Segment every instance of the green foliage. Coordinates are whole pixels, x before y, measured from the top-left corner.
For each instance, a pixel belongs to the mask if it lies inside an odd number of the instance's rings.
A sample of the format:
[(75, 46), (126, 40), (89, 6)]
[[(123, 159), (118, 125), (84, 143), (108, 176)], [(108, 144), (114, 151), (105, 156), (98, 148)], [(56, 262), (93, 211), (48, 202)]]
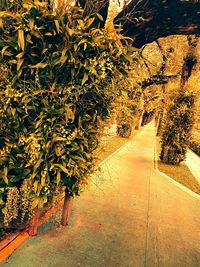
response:
[(73, 7), (62, 15), (46, 10), (46, 2), (21, 1), (21, 8), (17, 10), (9, 8), (10, 12), (4, 11), (0, 12), (0, 66), (2, 73), (0, 80), (0, 191), (0, 201), (1, 207), (5, 212), (10, 187), (21, 190), (24, 180), (28, 180), (31, 185), (30, 190), (30, 196), (32, 208), (37, 207), (42, 208), (52, 197), (57, 186), (65, 186), (69, 195), (78, 195), (87, 182), (89, 176), (95, 169), (93, 152), (97, 145), (99, 129), (102, 121), (109, 113), (110, 105), (116, 93), (115, 89), (108, 87), (116, 75), (126, 74), (126, 66), (130, 64), (131, 59), (128, 55), (127, 50), (116, 45), (115, 40), (107, 36), (103, 30), (92, 27), (93, 17), (84, 18), (82, 9)]
[(181, 92), (179, 96), (175, 99), (174, 103), (170, 106), (166, 115), (165, 122), (165, 127), (162, 134), (161, 140), (162, 148), (160, 158), (163, 162), (170, 164), (177, 165), (185, 159), (185, 155), (191, 138), (191, 132), (194, 120), (194, 95), (190, 93)]
[(20, 10), (22, 1), (20, 0), (1, 0), (0, 5), (0, 11), (3, 10), (16, 11)]
[(113, 113), (116, 118), (117, 126), (117, 134), (122, 137), (128, 138), (130, 137), (132, 132), (132, 128), (136, 125), (138, 118), (141, 101), (141, 88), (138, 86), (134, 86), (131, 78), (131, 74), (130, 72), (126, 78), (125, 78), (116, 80), (116, 87), (119, 88), (120, 94), (118, 98), (114, 101), (112, 107)]
[(118, 136), (125, 138), (129, 138), (131, 136), (132, 130), (132, 125), (128, 123), (122, 123), (121, 125), (117, 127), (117, 132)]
[(116, 114), (117, 128), (117, 133), (119, 136), (127, 138), (131, 136), (133, 123), (134, 123), (134, 115), (136, 112), (136, 107), (133, 103), (133, 101), (129, 99), (127, 93), (125, 92), (122, 96), (117, 99), (115, 104), (114, 109)]
[(155, 111), (152, 111), (148, 112), (145, 110), (142, 116), (142, 120), (141, 124), (142, 126), (146, 125), (151, 121), (152, 121), (153, 118), (155, 114)]

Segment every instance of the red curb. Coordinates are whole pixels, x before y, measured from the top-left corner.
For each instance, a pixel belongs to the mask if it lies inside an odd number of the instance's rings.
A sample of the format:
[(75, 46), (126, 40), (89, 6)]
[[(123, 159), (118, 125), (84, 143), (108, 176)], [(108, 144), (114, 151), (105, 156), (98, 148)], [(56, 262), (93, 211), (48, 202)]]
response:
[[(7, 257), (11, 255), (23, 242), (29, 238), (28, 229), (25, 230), (13, 236), (13, 234), (8, 236), (4, 241), (3, 239), (4, 243), (3, 241), (0, 248), (0, 262), (4, 261)], [(39, 227), (45, 223), (63, 204), (64, 200), (62, 200), (58, 205), (53, 207), (47, 211), (39, 221), (38, 226)]]
[(22, 232), (10, 243), (3, 249), (1, 250), (0, 255), (0, 262), (2, 262), (4, 260), (16, 250), (29, 236), (27, 232), (25, 231)]

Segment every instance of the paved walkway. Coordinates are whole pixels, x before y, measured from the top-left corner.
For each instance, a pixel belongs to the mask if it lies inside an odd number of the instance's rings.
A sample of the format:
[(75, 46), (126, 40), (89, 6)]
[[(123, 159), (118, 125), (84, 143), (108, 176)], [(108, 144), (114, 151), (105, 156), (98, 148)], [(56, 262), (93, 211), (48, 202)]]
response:
[[(81, 197), (76, 200), (69, 227), (43, 231), (36, 237), (28, 239), (2, 266), (9, 267), (76, 267), (158, 267), (200, 267), (200, 198), (190, 195), (153, 169), (154, 143), (155, 133), (153, 124), (149, 124), (131, 141), (102, 165), (102, 172), (93, 177), (93, 182), (90, 187)], [(98, 182), (98, 187), (93, 185)]]
[(192, 151), (190, 150), (189, 149), (186, 155), (186, 158), (185, 162), (191, 171), (192, 173), (200, 183), (200, 157)]

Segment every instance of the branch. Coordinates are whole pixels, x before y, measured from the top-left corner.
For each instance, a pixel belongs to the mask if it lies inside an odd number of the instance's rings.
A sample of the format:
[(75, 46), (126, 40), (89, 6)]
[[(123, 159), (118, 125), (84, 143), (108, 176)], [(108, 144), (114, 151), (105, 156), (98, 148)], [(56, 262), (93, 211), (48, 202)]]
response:
[(173, 78), (176, 78), (181, 75), (178, 73), (179, 74), (169, 75), (154, 75), (147, 79), (146, 79), (140, 83), (140, 84), (142, 88), (143, 89), (144, 89), (149, 86), (154, 85), (154, 84), (157, 85), (167, 84), (169, 80)]
[(170, 35), (179, 34), (185, 34), (183, 35), (193, 34), (200, 35), (200, 2), (193, 0), (188, 1), (186, 0), (156, 0), (152, 1), (148, 0), (139, 0), (141, 1), (132, 0), (118, 15), (115, 19), (115, 23), (122, 25), (122, 34), (134, 38), (133, 45), (136, 47), (141, 47), (145, 44), (150, 43), (156, 40), (160, 37), (165, 37)]

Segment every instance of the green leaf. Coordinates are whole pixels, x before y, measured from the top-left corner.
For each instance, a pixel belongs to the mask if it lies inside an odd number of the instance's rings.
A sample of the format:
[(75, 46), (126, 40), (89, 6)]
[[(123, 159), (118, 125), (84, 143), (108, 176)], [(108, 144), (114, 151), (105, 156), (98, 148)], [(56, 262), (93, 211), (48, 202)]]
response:
[(33, 7), (33, 3), (24, 3), (23, 6), (24, 9), (28, 9), (28, 10), (32, 8)]
[(59, 34), (60, 30), (59, 24), (58, 20), (54, 20), (54, 21), (56, 28), (56, 29)]
[(46, 48), (42, 50), (41, 54), (45, 54), (48, 50), (48, 48)]
[(36, 208), (37, 207), (39, 202), (39, 198), (38, 198), (34, 199), (34, 201), (32, 203), (32, 209)]
[(52, 33), (50, 32), (45, 33), (46, 36), (52, 36)]
[(69, 36), (73, 35), (75, 33), (74, 30), (69, 28), (68, 23), (66, 26), (66, 30)]
[(5, 51), (4, 54), (6, 56), (13, 56), (13, 54), (7, 51)]
[(13, 12), (14, 13), (7, 11), (0, 11), (0, 17), (13, 17), (11, 18), (15, 17), (15, 13)]
[(88, 79), (88, 74), (86, 72), (83, 77), (81, 85), (84, 85), (85, 83)]
[(35, 181), (33, 185), (33, 189), (36, 194), (38, 186), (38, 181)]
[(66, 138), (57, 136), (58, 137), (54, 137), (52, 140), (52, 142), (64, 141), (68, 141), (67, 140)]
[(3, 29), (3, 21), (0, 17), (0, 28)]
[(24, 59), (21, 59), (17, 61), (17, 70), (18, 72), (21, 67), (24, 61)]
[(41, 125), (43, 120), (42, 119), (41, 117), (36, 123), (35, 125), (35, 129), (36, 129)]
[(19, 53), (16, 57), (17, 59), (21, 59), (24, 55), (24, 52)]
[(43, 188), (46, 184), (46, 178), (47, 177), (43, 176), (41, 178), (41, 185)]
[(7, 178), (8, 172), (8, 168), (6, 167), (4, 167), (3, 172), (4, 172), (3, 177), (4, 182), (7, 184), (8, 184), (8, 176)]
[(1, 53), (2, 55), (2, 57), (9, 46), (4, 46), (2, 49)]
[(61, 184), (60, 183), (61, 178), (61, 174), (60, 171), (57, 171), (56, 182), (57, 185)]
[(80, 161), (86, 163), (86, 160), (82, 157), (76, 156), (72, 156), (72, 158), (78, 161)]
[(11, 114), (14, 116), (16, 112), (16, 108), (11, 108)]
[(58, 167), (64, 172), (68, 175), (70, 175), (70, 173), (65, 166), (64, 166), (60, 164), (53, 164), (54, 167)]
[(40, 69), (38, 68), (45, 69), (43, 68), (47, 67), (48, 64), (47, 63), (43, 63), (41, 62), (35, 65), (32, 65), (31, 68), (33, 68)]
[(98, 20), (103, 21), (103, 17), (98, 13), (96, 13), (96, 16), (100, 19)]
[(99, 43), (105, 38), (102, 36), (95, 36), (93, 40), (94, 43)]
[(95, 18), (92, 18), (88, 19), (86, 26), (89, 27), (90, 27), (93, 22), (94, 22)]

